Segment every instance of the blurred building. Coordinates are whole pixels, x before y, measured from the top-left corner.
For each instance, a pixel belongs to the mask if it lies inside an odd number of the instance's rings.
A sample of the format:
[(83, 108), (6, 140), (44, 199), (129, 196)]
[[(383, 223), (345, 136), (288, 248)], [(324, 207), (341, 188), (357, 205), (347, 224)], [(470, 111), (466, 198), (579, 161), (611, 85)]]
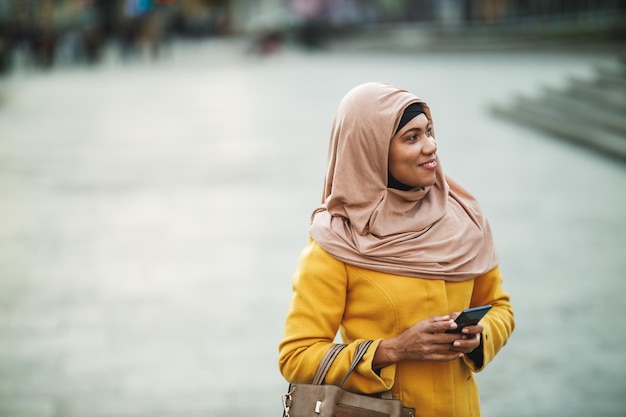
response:
[(608, 25), (623, 24), (626, 3), (620, 0), (432, 0), (230, 0), (224, 5), (243, 21), (252, 20), (259, 16), (268, 16), (268, 22), (285, 23), (285, 14), (289, 14), (293, 22), (314, 18), (322, 21), (329, 26), (339, 26), (367, 24), (410, 23), (426, 23), (446, 25), (486, 25), (529, 26), (552, 23), (569, 23), (583, 25), (587, 22)]
[(0, 72), (7, 71), (18, 61), (26, 65), (48, 68), (58, 62), (98, 62), (105, 46), (114, 43), (126, 59), (138, 54), (159, 55), (161, 47), (173, 38), (197, 39), (214, 36), (249, 35), (276, 39), (291, 39), (307, 47), (318, 47), (329, 37), (358, 32), (364, 29), (419, 25), (444, 33), (472, 30), (497, 30), (499, 34), (540, 32), (558, 36), (588, 36), (623, 40), (626, 36), (626, 2), (621, 0), (314, 0), (1, 0), (0, 5)]

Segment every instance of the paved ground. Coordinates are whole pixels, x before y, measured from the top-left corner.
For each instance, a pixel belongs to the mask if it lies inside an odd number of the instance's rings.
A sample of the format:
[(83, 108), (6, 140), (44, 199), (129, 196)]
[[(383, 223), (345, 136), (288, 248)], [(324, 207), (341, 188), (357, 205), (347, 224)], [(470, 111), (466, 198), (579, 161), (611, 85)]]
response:
[(309, 214), (321, 194), (328, 133), (338, 101), (348, 89), (363, 81), (382, 80), (410, 89), (428, 101), (433, 109), (444, 168), (480, 198), (491, 220), (517, 316), (517, 328), (509, 344), (479, 378), (485, 417), (614, 417), (626, 415), (625, 339), (626, 166), (489, 116), (488, 104), (562, 83), (571, 75), (587, 76), (595, 63), (611, 61), (611, 56), (531, 53), (413, 54), (287, 53), (267, 60), (245, 56), (240, 43), (210, 42), (196, 45), (179, 45), (159, 63), (138, 62), (124, 65), (113, 59), (94, 69), (66, 68), (43, 74), (23, 70), (0, 82), (0, 417), (114, 417), (279, 416), (281, 394), (286, 386), (276, 368), (278, 343), (290, 293), (290, 276), (305, 240)]

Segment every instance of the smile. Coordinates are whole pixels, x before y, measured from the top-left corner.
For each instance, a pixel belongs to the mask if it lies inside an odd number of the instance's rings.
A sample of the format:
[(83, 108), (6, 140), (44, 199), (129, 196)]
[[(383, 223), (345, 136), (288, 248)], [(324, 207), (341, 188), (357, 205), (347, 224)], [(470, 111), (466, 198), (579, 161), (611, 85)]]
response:
[(418, 165), (419, 167), (430, 168), (435, 168), (437, 167), (437, 163), (435, 159), (432, 159), (430, 160)]

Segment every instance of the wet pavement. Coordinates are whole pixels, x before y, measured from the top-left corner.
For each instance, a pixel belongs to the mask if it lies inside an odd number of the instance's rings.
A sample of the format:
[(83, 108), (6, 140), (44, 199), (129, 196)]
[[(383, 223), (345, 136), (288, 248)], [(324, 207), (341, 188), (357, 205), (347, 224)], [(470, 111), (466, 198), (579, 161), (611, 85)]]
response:
[(595, 64), (613, 61), (609, 54), (535, 53), (368, 53), (291, 51), (265, 59), (244, 54), (246, 45), (236, 41), (214, 41), (176, 46), (161, 61), (122, 63), (113, 56), (96, 68), (61, 67), (46, 74), (24, 69), (0, 81), (0, 417), (115, 417), (276, 416), (281, 413), (280, 396), (287, 385), (277, 371), (277, 348), (290, 295), (290, 278), (299, 252), (306, 242), (309, 215), (321, 196), (328, 135), (337, 103), (350, 88), (364, 81), (386, 81), (414, 92), (431, 104), (443, 168), (480, 199), (493, 227), (509, 292), (516, 310), (517, 328), (508, 345), (479, 377), (484, 417), (569, 416), (617, 417), (626, 415), (625, 341), (626, 235), (626, 166), (567, 143), (492, 117), (487, 107), (521, 93), (538, 93), (543, 85), (558, 86), (571, 76), (589, 76)]

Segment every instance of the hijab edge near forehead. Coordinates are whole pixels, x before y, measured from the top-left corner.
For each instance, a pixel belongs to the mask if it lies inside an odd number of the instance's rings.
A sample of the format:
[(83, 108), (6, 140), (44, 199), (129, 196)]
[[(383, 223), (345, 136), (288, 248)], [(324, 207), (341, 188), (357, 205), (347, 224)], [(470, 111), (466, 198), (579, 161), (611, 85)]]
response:
[(398, 88), (385, 83), (372, 82), (363, 84), (352, 89), (345, 95), (340, 104), (335, 121), (340, 121), (342, 125), (346, 123), (356, 125), (366, 122), (387, 126), (393, 121), (393, 125), (389, 126), (388, 143), (397, 132), (404, 112), (411, 104), (419, 104), (430, 123), (433, 124), (430, 108), (425, 101), (407, 90)]
[(406, 107), (402, 113), (401, 117), (398, 123), (398, 126), (395, 131), (394, 136), (398, 134), (398, 132), (412, 120), (416, 117), (422, 114), (425, 114), (423, 107), (419, 102), (413, 102)]

